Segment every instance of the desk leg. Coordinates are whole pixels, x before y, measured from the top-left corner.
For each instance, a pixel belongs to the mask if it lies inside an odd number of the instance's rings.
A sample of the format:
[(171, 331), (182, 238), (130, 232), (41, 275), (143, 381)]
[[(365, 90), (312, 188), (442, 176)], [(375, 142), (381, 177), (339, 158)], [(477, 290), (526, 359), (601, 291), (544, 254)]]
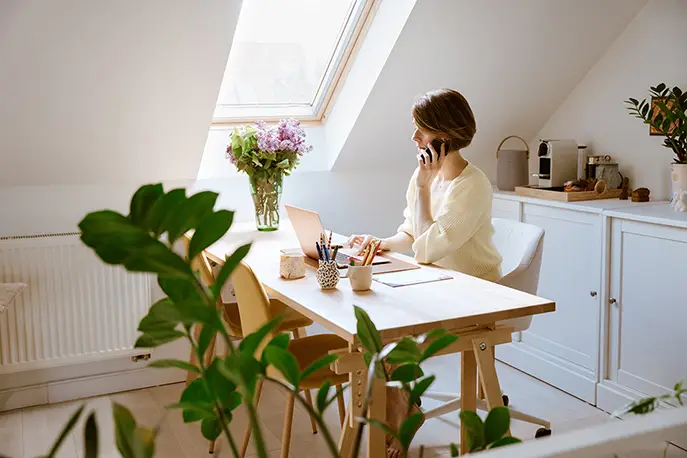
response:
[[(484, 338), (482, 339), (473, 340), (473, 348), (477, 363), (480, 380), (485, 395), (487, 406), (489, 410), (499, 406), (503, 406), (503, 401), (499, 382), (495, 366), (495, 361), (493, 351), (493, 347), (488, 339)], [(510, 430), (505, 434), (510, 436)]]
[[(475, 353), (472, 351), (461, 351), (461, 409), (472, 411), (476, 411), (476, 407), (477, 383), (476, 384), (477, 372)], [(461, 421), (461, 429), (460, 454), (463, 455), (469, 452), (466, 439), (467, 431), (465, 426)]]
[(366, 381), (367, 371), (359, 369), (350, 374), (350, 399), (346, 413), (341, 435), (339, 441), (339, 453), (342, 458), (351, 458), (353, 454), (353, 448), (358, 429), (362, 426), (353, 419), (362, 415), (362, 404), (366, 387)]
[[(386, 391), (386, 384), (384, 379), (375, 378), (373, 380), (371, 401), (369, 407), (368, 418), (377, 420), (386, 424), (386, 412), (387, 408)], [(387, 456), (386, 447), (386, 434), (382, 429), (368, 425), (368, 439), (367, 458), (383, 458)]]

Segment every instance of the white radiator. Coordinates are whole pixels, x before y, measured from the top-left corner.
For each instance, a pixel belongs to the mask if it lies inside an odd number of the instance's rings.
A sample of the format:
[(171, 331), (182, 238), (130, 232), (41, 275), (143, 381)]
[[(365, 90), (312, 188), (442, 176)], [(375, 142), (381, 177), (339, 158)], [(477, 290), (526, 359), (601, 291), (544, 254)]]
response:
[(80, 241), (78, 233), (0, 238), (0, 282), (23, 282), (28, 285), (4, 314), (0, 314), (0, 374), (94, 360), (133, 353), (132, 348), (138, 334), (136, 330), (140, 321), (151, 305), (151, 275), (127, 273), (123, 268), (104, 264), (92, 251)]

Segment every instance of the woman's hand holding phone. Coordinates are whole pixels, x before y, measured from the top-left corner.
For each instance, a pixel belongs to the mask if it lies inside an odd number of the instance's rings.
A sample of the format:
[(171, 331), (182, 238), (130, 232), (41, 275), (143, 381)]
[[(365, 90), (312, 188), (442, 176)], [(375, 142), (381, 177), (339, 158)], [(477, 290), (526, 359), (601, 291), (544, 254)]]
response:
[[(424, 153), (418, 155), (418, 163), (419, 169), (415, 184), (419, 187), (429, 187), (440, 170), (446, 155), (445, 144), (434, 140), (429, 144)], [(436, 146), (438, 142), (440, 145), (438, 152)]]

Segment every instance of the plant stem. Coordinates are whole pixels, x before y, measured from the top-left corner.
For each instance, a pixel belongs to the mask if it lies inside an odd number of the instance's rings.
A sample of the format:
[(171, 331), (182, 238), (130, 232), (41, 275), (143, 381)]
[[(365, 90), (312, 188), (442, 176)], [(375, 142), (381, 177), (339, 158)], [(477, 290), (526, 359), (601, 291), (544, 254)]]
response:
[(340, 458), (338, 448), (331, 435), (328, 428), (320, 416), (299, 394), (299, 392), (280, 380), (268, 376), (264, 376), (264, 379), (279, 386), (292, 394), (297, 401), (304, 407), (312, 418), (314, 418), (323, 434), (325, 440), (333, 458)]
[[(213, 406), (218, 415), (222, 429), (229, 443), (235, 458), (239, 458), (239, 452), (235, 442), (226, 424), (224, 415), (221, 406), (218, 402), (216, 396), (214, 399)], [(199, 360), (199, 368), (201, 372), (200, 376), (208, 393), (214, 393), (209, 386), (206, 377), (206, 368), (204, 359), (204, 355), (200, 355)], [(187, 332), (186, 336), (195, 351), (198, 355), (198, 348), (191, 335)]]
[(267, 458), (267, 454), (261, 429), (257, 416), (257, 411), (253, 403), (249, 402), (250, 403), (246, 403), (251, 423), (251, 427), (255, 434), (255, 442), (257, 451), (260, 458)]

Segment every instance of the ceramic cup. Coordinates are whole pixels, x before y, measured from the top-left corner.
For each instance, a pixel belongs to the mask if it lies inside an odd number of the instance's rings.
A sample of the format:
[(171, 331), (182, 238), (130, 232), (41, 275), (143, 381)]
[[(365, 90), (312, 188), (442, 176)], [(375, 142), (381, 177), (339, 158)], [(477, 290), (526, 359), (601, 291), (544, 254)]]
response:
[(318, 268), (316, 273), (316, 277), (321, 288), (322, 289), (334, 289), (338, 284), (340, 276), (337, 266), (336, 261), (326, 261), (320, 260)]
[(292, 254), (281, 254), (280, 261), (280, 274), (282, 278), (289, 279), (297, 279), (305, 277), (305, 257), (301, 254)]
[(366, 291), (371, 288), (372, 280), (372, 264), (367, 266), (349, 266), (346, 277), (348, 278), (353, 291)]

